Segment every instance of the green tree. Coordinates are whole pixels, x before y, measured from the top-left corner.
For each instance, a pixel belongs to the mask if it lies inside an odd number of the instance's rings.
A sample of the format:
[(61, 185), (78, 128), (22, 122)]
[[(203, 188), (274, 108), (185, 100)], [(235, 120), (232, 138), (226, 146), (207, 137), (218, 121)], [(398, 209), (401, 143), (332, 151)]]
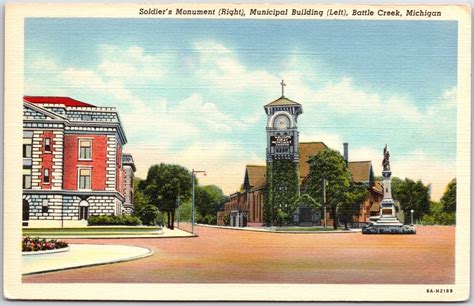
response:
[(445, 212), (449, 212), (454, 213), (456, 212), (456, 189), (457, 187), (456, 178), (453, 178), (450, 183), (447, 185), (445, 193), (443, 195), (440, 200), (441, 203)]
[(137, 177), (135, 177), (133, 186), (134, 190), (134, 214), (138, 214), (136, 213), (141, 210), (141, 208), (145, 206), (150, 204), (148, 198), (144, 193), (143, 189), (144, 185), (144, 181)]
[(332, 227), (337, 228), (337, 217), (338, 205), (347, 201), (351, 178), (344, 159), (339, 152), (331, 149), (326, 149), (321, 151), (309, 160), (310, 166), (310, 171), (307, 192), (310, 196), (321, 203), (323, 203), (323, 183), (325, 179), (327, 181), (326, 192), (326, 208), (332, 213), (334, 222)]
[(192, 205), (191, 201), (186, 201), (180, 204), (179, 209), (180, 221), (183, 222), (190, 222), (191, 220), (192, 209)]
[(429, 188), (426, 186), (419, 180), (416, 182), (407, 178), (403, 181), (391, 180), (396, 184), (392, 184), (392, 190), (393, 198), (400, 202), (400, 206), (403, 211), (404, 215), (406, 221), (411, 219), (411, 210), (414, 209), (414, 220), (421, 220), (422, 216), (429, 213), (430, 209), (430, 203)]
[(202, 215), (200, 216), (216, 215), (217, 211), (222, 203), (226, 198), (220, 188), (214, 185), (207, 185), (205, 186), (197, 186), (195, 192), (195, 200), (196, 210)]
[[(162, 215), (160, 211), (155, 206), (151, 205), (148, 205), (141, 207), (136, 213), (142, 221), (143, 225), (153, 225), (160, 224), (162, 220)], [(160, 221), (160, 217), (161, 215), (161, 219)]]
[(305, 207), (312, 208), (318, 210), (321, 208), (321, 203), (317, 201), (307, 193), (305, 193), (295, 198), (294, 202), (295, 212), (300, 207)]
[(451, 225), (455, 224), (455, 212), (446, 212), (442, 203), (438, 202), (431, 202), (430, 209), (430, 213), (425, 215), (421, 218), (421, 223), (424, 225)]
[(363, 203), (367, 196), (367, 187), (363, 184), (351, 183), (349, 187), (345, 193), (344, 200), (337, 205), (337, 209), (339, 220), (343, 223), (346, 230), (348, 229), (348, 223), (352, 221), (353, 217), (359, 213), (360, 207), (362, 203)]
[(156, 206), (161, 211), (166, 212), (167, 227), (173, 230), (174, 226), (175, 212), (179, 196), (179, 202), (185, 201), (190, 199), (192, 190), (192, 176), (190, 171), (179, 165), (162, 163), (158, 165), (154, 165), (149, 168), (146, 180), (143, 184), (144, 193), (148, 198), (150, 203)]

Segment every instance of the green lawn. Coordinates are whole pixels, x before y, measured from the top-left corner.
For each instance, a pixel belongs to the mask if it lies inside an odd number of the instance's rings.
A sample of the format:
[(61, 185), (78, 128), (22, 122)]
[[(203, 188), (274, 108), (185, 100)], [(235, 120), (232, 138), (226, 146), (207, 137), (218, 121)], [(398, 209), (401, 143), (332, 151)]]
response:
[(95, 227), (73, 228), (22, 228), (23, 236), (34, 236), (32, 237), (41, 236), (83, 236), (106, 235), (141, 235), (148, 234), (150, 235), (157, 234), (161, 227), (144, 227), (112, 226), (114, 227), (106, 226), (93, 226)]

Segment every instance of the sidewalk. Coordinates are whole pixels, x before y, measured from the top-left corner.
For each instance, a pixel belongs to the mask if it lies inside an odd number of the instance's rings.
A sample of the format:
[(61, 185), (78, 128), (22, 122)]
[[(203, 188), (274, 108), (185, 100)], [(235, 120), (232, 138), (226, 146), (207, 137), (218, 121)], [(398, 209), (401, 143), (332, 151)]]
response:
[(90, 266), (128, 261), (146, 257), (153, 255), (153, 251), (147, 248), (119, 245), (100, 245), (78, 244), (69, 244), (70, 250), (66, 252), (46, 254), (31, 256), (22, 256), (22, 274), (24, 275), (41, 273)]

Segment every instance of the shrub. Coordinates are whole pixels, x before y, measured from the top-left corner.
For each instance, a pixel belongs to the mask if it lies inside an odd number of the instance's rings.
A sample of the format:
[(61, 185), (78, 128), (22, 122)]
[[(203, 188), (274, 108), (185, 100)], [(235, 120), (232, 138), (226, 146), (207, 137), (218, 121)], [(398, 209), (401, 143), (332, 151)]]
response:
[(225, 226), (229, 226), (230, 224), (230, 217), (229, 215), (225, 215), (223, 218), (223, 222)]
[(151, 205), (147, 205), (142, 207), (141, 207), (139, 211), (136, 212), (136, 214), (144, 225), (150, 225), (163, 224), (163, 215), (155, 206)]
[(141, 220), (138, 217), (134, 216), (127, 215), (111, 216), (103, 215), (100, 215), (96, 216), (90, 216), (88, 219), (88, 225), (125, 225), (129, 226), (140, 225), (142, 224)]
[(42, 239), (41, 239), (37, 237), (35, 238), (25, 237), (22, 241), (22, 252), (42, 251), (58, 249), (68, 247), (67, 243), (63, 241), (59, 241), (55, 239), (50, 240)]
[(278, 226), (283, 226), (288, 224), (288, 219), (289, 215), (280, 209), (278, 209), (277, 212), (276, 218), (276, 222)]
[(421, 224), (426, 225), (455, 225), (456, 222), (455, 217), (455, 213), (445, 212), (441, 212), (439, 213), (435, 213), (428, 215), (424, 215), (421, 220)]
[(216, 216), (211, 215), (207, 215), (205, 216), (200, 216), (199, 219), (195, 219), (197, 220), (197, 223), (206, 224), (217, 224), (217, 220)]

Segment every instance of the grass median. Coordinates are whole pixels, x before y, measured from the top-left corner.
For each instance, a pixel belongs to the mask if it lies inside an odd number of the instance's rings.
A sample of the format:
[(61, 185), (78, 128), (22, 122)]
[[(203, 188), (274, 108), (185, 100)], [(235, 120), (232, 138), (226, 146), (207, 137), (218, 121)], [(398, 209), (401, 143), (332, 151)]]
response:
[(23, 228), (22, 230), (23, 236), (38, 237), (43, 237), (78, 236), (96, 236), (129, 235), (131, 236), (136, 235), (157, 235), (161, 233), (161, 227), (146, 227), (142, 226), (138, 227), (118, 226), (93, 226), (95, 227), (73, 228)]

